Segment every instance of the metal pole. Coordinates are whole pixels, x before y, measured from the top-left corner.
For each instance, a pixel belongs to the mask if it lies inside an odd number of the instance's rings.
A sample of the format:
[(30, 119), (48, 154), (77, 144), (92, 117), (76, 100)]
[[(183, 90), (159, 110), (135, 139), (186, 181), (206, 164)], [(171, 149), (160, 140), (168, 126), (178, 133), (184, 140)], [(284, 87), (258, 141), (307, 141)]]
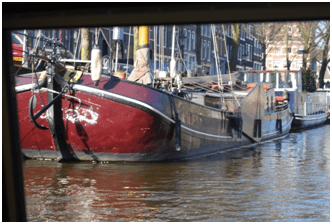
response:
[(174, 50), (175, 44), (175, 34), (176, 36), (175, 30), (175, 26), (174, 24), (173, 29), (172, 45), (171, 61), (170, 65), (171, 69), (171, 77), (173, 78), (175, 75), (175, 70), (176, 62), (174, 58), (174, 52), (175, 48)]
[(27, 68), (28, 66), (28, 52), (27, 54), (28, 49), (28, 45), (27, 30), (24, 30), (23, 43), (23, 54), (22, 67), (23, 67)]
[(116, 43), (116, 51), (115, 66), (114, 70), (115, 74), (117, 71), (118, 55), (118, 48), (119, 32), (119, 27), (114, 27), (113, 30), (113, 40), (114, 40), (118, 41)]

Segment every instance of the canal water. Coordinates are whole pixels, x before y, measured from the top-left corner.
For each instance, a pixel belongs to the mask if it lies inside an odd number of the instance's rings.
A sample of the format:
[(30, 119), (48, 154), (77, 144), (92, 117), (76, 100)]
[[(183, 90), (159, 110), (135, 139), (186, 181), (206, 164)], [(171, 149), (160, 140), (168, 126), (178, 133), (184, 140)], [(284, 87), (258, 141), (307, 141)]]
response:
[(196, 221), (212, 221), (217, 222), (238, 221), (289, 222), (298, 221), (325, 222), (330, 221), (330, 125), (325, 125), (313, 129), (292, 133), (282, 138), (250, 146), (230, 150), (224, 153), (217, 153), (181, 162), (171, 163), (151, 163), (147, 164), (135, 163), (81, 163), (63, 164), (51, 161), (26, 160), (23, 165), (27, 215), (28, 221), (77, 221), (81, 222), (100, 221)]

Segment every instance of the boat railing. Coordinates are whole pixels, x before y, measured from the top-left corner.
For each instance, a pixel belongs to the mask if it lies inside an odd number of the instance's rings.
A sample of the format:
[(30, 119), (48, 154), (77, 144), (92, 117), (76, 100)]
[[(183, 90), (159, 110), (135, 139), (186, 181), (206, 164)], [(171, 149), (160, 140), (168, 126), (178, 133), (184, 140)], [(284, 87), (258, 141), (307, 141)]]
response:
[(255, 70), (251, 71), (244, 71), (244, 81), (248, 83), (263, 82), (272, 83), (275, 90), (278, 91), (282, 91), (286, 89), (286, 90), (291, 91), (298, 90), (296, 91), (302, 92), (302, 74), (300, 70), (264, 70), (256, 71), (258, 70)]
[(288, 103), (284, 103), (284, 104), (276, 106), (275, 107), (276, 112), (277, 111), (281, 111), (286, 110), (288, 109), (289, 105)]
[(312, 115), (326, 113), (327, 111), (326, 104), (324, 103), (319, 102), (317, 103), (304, 102), (301, 106), (300, 104), (299, 107), (298, 114), (307, 115)]

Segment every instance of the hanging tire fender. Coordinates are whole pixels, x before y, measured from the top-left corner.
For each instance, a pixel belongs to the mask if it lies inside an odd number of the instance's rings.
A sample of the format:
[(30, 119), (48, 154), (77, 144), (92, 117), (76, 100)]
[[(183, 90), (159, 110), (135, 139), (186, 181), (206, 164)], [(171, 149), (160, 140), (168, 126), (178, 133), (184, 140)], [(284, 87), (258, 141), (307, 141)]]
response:
[(33, 109), (37, 108), (36, 107), (37, 100), (35, 95), (34, 95), (30, 98), (29, 103), (29, 114), (31, 121), (34, 125), (34, 126), (38, 128), (38, 129), (45, 130), (49, 129), (49, 128), (38, 124), (34, 118)]

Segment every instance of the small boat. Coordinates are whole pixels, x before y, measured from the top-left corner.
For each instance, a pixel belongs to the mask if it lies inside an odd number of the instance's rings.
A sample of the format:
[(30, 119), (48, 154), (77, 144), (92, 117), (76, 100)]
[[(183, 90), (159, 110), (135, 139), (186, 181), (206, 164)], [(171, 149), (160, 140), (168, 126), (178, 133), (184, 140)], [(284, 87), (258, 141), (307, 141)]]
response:
[(246, 73), (245, 78), (246, 81), (251, 81), (253, 76), (255, 80), (266, 81), (270, 82), (273, 78), (277, 98), (277, 102), (281, 102), (285, 101), (288, 102), (290, 108), (294, 115), (294, 118), (292, 126), (292, 130), (296, 130), (308, 128), (313, 127), (326, 123), (328, 119), (329, 109), (329, 89), (318, 89), (314, 92), (307, 92), (302, 90), (302, 71), (251, 71)]
[[(215, 152), (263, 141), (281, 136), (289, 133), (293, 117), (286, 101), (279, 105), (275, 104), (275, 93), (273, 87), (267, 83), (258, 83), (247, 85), (241, 82), (240, 73), (229, 75), (231, 81), (224, 85), (220, 85), (219, 79), (228, 77), (215, 76), (208, 81), (212, 77), (200, 77), (207, 85), (199, 84), (195, 78), (181, 79), (180, 75), (160, 77), (152, 76), (145, 63), (140, 67), (138, 62), (128, 79), (121, 79), (112, 75), (108, 76), (100, 75), (97, 80), (93, 70), (94, 66), (91, 62), (91, 72), (80, 71), (71, 65), (66, 66), (54, 57), (50, 59), (39, 57), (47, 62), (47, 70), (42, 72), (20, 75), (16, 77), (16, 86), (21, 148), (24, 156), (28, 158), (91, 161), (119, 161), (148, 162), (183, 159)], [(138, 53), (150, 52), (142, 47)], [(139, 61), (147, 61), (148, 55), (141, 56), (146, 58)], [(213, 88), (218, 83), (218, 89)]]
[[(292, 110), (294, 114), (294, 120), (292, 126), (292, 130), (297, 130), (309, 128), (317, 126), (326, 123), (328, 116), (328, 108), (327, 104), (329, 91), (319, 89), (313, 92), (307, 92), (302, 90), (302, 71), (285, 71), (281, 73), (283, 73), (285, 77), (289, 77), (288, 81), (288, 85), (285, 85), (281, 88), (276, 88), (276, 94), (288, 101)], [(277, 72), (277, 80), (279, 75)]]

